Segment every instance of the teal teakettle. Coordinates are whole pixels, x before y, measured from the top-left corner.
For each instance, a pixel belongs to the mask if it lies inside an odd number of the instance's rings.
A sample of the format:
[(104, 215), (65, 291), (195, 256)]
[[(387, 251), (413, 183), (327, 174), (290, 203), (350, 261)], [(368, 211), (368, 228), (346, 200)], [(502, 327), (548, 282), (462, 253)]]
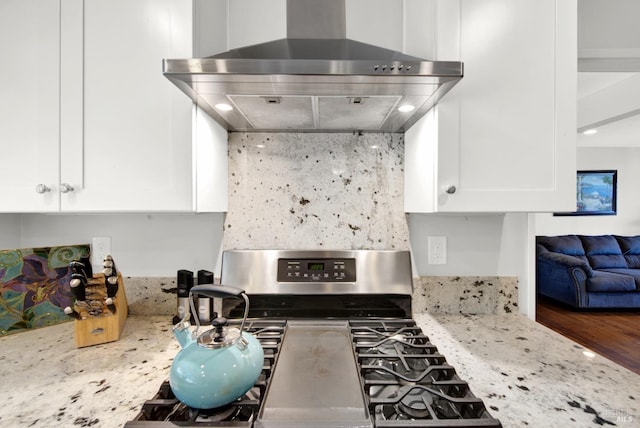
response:
[(243, 395), (254, 385), (262, 370), (264, 357), (263, 350), (258, 340), (252, 335), (243, 331), (249, 308), (249, 300), (243, 289), (228, 286), (199, 285), (192, 288), (189, 296), (192, 313), (196, 314), (193, 296), (197, 294), (213, 298), (223, 298), (228, 297), (243, 298), (245, 303), (245, 311), (240, 329), (227, 326), (226, 318), (217, 318), (212, 321), (213, 328), (197, 336), (200, 326), (197, 314), (195, 318), (197, 327), (192, 333), (190, 329), (190, 324), (186, 315), (173, 329), (174, 334), (182, 348), (172, 362), (169, 379), (171, 388), (176, 397), (185, 404), (193, 408), (208, 409), (219, 407), (230, 403)]

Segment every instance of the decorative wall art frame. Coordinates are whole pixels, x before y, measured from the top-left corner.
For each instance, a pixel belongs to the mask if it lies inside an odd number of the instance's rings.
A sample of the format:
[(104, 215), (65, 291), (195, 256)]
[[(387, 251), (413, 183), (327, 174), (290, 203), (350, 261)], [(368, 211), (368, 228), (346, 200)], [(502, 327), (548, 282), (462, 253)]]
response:
[(70, 288), (71, 270), (69, 266), (70, 262), (90, 255), (90, 244), (79, 245), (0, 250), (0, 336), (70, 321), (73, 319), (64, 313), (64, 308), (71, 305), (73, 301)]
[(571, 216), (594, 215), (616, 215), (617, 211), (617, 170), (583, 170), (577, 171), (576, 194), (576, 200), (577, 206), (575, 212), (566, 212), (554, 213), (554, 216)]

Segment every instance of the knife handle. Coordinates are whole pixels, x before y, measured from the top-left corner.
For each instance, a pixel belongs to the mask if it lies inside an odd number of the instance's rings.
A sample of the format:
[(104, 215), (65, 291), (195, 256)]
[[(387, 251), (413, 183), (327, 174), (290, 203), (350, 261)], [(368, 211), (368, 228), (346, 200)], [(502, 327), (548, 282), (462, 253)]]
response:
[(107, 277), (117, 276), (117, 271), (115, 263), (110, 255), (106, 255), (103, 264), (103, 274)]
[(85, 283), (82, 278), (74, 277), (72, 276), (70, 283), (70, 290), (76, 301), (80, 301), (82, 302), (86, 301), (86, 292)]
[(84, 278), (85, 282), (88, 278), (85, 268), (83, 263), (77, 260), (74, 260), (69, 263), (70, 269), (71, 267), (72, 277)]
[(110, 276), (105, 278), (105, 280), (107, 292), (107, 297), (109, 298), (113, 298), (116, 296), (118, 289), (118, 277), (116, 276)]
[(76, 319), (80, 319), (80, 314), (77, 312), (72, 308), (68, 306), (64, 308), (64, 313), (70, 317)]
[(90, 256), (84, 256), (79, 259), (79, 261), (83, 264), (85, 275), (89, 278), (93, 278), (93, 272), (92, 265), (90, 260)]

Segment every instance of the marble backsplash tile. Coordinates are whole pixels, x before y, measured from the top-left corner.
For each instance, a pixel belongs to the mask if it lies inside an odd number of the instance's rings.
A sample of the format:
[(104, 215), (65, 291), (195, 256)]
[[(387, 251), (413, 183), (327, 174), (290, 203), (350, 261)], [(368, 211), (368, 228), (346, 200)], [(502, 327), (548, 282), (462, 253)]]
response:
[(408, 227), (403, 207), (403, 176), (404, 136), (400, 134), (367, 134), (231, 133), (229, 137), (229, 210), (225, 221), (223, 245), (225, 249), (409, 249)]
[[(229, 249), (410, 249), (409, 234), (403, 199), (404, 161), (404, 136), (400, 134), (373, 134), (229, 133), (229, 206), (224, 225), (223, 248)], [(422, 277), (414, 280), (413, 309), (418, 312), (469, 314), (517, 312), (517, 278), (479, 277)], [(176, 278), (152, 278), (130, 277), (125, 280), (130, 313), (174, 316), (176, 312)]]
[(128, 304), (129, 313), (137, 315), (163, 315), (172, 316), (177, 314), (177, 285), (175, 277), (124, 277), (123, 281)]
[(414, 289), (412, 299), (413, 313), (464, 314), (493, 314), (518, 313), (518, 277), (474, 276), (465, 277), (457, 276), (427, 276), (414, 279)]

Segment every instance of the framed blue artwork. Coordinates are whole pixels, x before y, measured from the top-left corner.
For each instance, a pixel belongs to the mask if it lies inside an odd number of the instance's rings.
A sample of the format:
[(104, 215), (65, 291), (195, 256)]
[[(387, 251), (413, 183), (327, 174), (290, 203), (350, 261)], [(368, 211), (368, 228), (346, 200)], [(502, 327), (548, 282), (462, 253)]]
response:
[(572, 212), (566, 212), (554, 213), (554, 216), (606, 215), (616, 215), (617, 211), (617, 170), (583, 170), (577, 172), (576, 193), (576, 210)]

